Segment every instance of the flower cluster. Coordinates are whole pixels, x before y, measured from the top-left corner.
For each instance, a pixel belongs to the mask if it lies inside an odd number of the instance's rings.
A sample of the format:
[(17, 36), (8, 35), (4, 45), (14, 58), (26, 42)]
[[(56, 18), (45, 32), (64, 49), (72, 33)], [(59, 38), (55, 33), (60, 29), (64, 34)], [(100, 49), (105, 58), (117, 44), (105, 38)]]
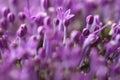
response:
[(120, 17), (120, 10), (119, 6), (120, 4), (120, 0), (0, 0), (0, 80), (119, 80), (120, 78), (120, 23), (119, 25)]

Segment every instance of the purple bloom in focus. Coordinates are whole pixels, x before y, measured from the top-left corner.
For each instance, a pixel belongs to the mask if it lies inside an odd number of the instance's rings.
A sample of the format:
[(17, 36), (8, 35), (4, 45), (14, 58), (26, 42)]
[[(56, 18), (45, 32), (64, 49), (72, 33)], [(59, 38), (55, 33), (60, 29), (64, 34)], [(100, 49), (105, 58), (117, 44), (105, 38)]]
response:
[(59, 20), (63, 21), (63, 22), (67, 20), (68, 20), (74, 16), (75, 15), (71, 14), (70, 15), (71, 11), (69, 8), (67, 11), (63, 11), (65, 10), (61, 7), (57, 9), (57, 12), (58, 16), (57, 16)]

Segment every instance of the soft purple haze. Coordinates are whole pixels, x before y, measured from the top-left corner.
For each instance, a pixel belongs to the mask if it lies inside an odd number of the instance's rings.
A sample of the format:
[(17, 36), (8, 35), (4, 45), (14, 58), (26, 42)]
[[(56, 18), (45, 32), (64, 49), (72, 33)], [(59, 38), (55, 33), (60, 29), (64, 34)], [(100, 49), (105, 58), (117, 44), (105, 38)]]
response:
[(0, 0), (0, 80), (120, 80), (120, 0)]

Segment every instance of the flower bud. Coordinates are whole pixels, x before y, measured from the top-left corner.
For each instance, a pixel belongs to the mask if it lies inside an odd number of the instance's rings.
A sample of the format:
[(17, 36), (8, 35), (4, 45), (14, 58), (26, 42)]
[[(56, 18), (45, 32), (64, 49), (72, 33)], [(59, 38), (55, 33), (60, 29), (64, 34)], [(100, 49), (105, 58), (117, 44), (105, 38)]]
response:
[(38, 52), (38, 54), (41, 58), (45, 58), (46, 54), (45, 53), (45, 49), (44, 48), (40, 48)]
[(37, 30), (39, 35), (41, 35), (45, 32), (42, 31), (46, 30), (42, 27), (44, 26), (40, 26), (40, 28), (39, 26)]
[(18, 5), (18, 0), (11, 0), (11, 3), (14, 5)]
[(56, 18), (54, 21), (55, 26), (58, 26), (60, 22), (59, 19)]
[(75, 30), (73, 31), (72, 31), (71, 35), (71, 39), (75, 41), (79, 41), (80, 33), (81, 32)]
[(4, 17), (8, 17), (7, 16), (10, 11), (10, 9), (8, 7), (4, 7), (2, 10), (2, 14)]
[(34, 18), (35, 23), (38, 25), (43, 25), (43, 19), (45, 19), (41, 16), (38, 16)]
[(90, 32), (88, 28), (84, 28), (82, 33), (83, 33), (84, 36), (88, 36)]
[(64, 26), (67, 27), (69, 26), (70, 22), (71, 21), (67, 20), (65, 21), (64, 22)]
[(88, 17), (87, 15), (86, 22), (91, 25), (92, 24), (94, 20), (94, 16), (90, 15)]
[(18, 16), (20, 20), (25, 20), (26, 16), (23, 12), (19, 12)]
[(14, 22), (15, 19), (15, 15), (13, 13), (9, 13), (7, 16), (7, 18), (9, 22)]
[(47, 10), (50, 6), (50, 0), (43, 0), (43, 5), (44, 9), (46, 9)]
[(26, 24), (21, 24), (19, 30), (18, 28), (17, 35), (20, 37), (24, 37), (27, 33), (27, 28)]
[(5, 35), (1, 37), (0, 40), (0, 48), (6, 49), (4, 48), (8, 49), (8, 45), (7, 41), (8, 43), (7, 39), (7, 35), (6, 37)]
[(0, 19), (0, 26), (4, 29), (6, 29), (7, 24), (7, 20), (5, 18), (1, 18), (3, 19)]
[(49, 25), (50, 26), (51, 25), (51, 21), (50, 17), (45, 17), (44, 22), (45, 25)]

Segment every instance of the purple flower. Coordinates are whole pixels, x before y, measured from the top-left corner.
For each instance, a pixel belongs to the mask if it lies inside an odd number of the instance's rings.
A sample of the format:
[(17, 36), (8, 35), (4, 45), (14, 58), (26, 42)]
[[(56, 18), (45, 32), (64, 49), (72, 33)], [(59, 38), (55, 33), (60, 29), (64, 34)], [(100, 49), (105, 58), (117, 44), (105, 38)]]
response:
[(69, 8), (67, 11), (64, 11), (64, 9), (60, 7), (60, 8), (57, 9), (57, 12), (58, 16), (57, 16), (59, 20), (63, 21), (63, 22), (67, 20), (68, 20), (74, 16), (75, 15), (71, 14), (70, 15), (71, 11)]
[(19, 29), (18, 28), (17, 35), (20, 37), (24, 37), (25, 36), (27, 32), (27, 28), (26, 24), (22, 24)]
[(120, 80), (120, 44), (120, 23), (119, 25), (120, 17), (120, 10), (119, 6), (120, 0), (31, 0), (7, 0), (9, 1), (4, 0), (0, 0), (0, 80), (110, 80)]

